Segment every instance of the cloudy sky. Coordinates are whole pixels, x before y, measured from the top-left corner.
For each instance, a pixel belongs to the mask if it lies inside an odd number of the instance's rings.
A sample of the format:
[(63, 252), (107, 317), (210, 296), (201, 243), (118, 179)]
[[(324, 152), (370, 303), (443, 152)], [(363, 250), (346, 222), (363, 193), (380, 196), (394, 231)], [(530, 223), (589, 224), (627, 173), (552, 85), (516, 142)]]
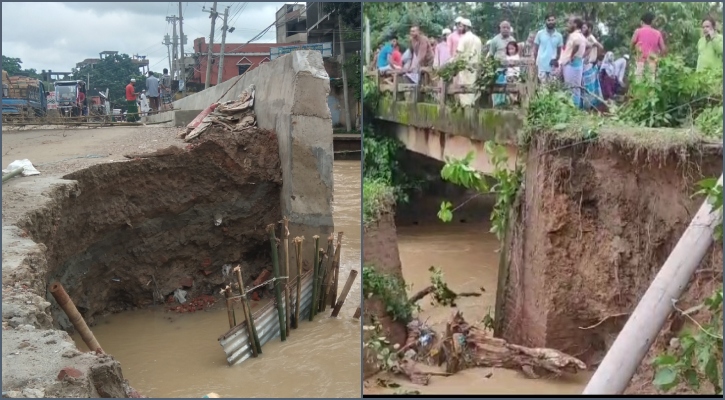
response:
[[(2, 54), (8, 57), (17, 57), (23, 61), (22, 68), (33, 68), (37, 70), (70, 71), (76, 63), (88, 58), (97, 58), (101, 51), (117, 51), (131, 55), (146, 55), (153, 70), (168, 66), (167, 47), (161, 44), (165, 34), (172, 34), (172, 25), (166, 22), (165, 16), (178, 15), (179, 2), (140, 2), (48, 3), (2, 2)], [(216, 9), (221, 12), (225, 7), (230, 6), (229, 27), (235, 27), (235, 32), (227, 34), (227, 43), (245, 43), (275, 21), (275, 13), (285, 3), (219, 2)], [(211, 25), (208, 13), (203, 12), (201, 8), (211, 9), (213, 2), (182, 2), (184, 33), (187, 37), (186, 52), (192, 52), (194, 38), (205, 37), (208, 42)], [(267, 34), (256, 42), (276, 42), (275, 30), (273, 26)], [(221, 17), (216, 24), (215, 42), (219, 43), (221, 39)]]

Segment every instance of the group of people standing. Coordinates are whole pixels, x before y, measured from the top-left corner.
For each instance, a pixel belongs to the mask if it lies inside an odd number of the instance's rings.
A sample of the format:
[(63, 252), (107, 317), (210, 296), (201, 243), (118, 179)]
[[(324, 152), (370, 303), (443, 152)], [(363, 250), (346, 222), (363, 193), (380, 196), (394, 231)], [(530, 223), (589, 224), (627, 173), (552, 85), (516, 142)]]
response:
[(173, 109), (172, 100), (172, 79), (168, 72), (168, 69), (164, 68), (161, 79), (157, 78), (152, 71), (148, 71), (148, 76), (146, 80), (146, 88), (139, 93), (135, 89), (136, 80), (132, 78), (126, 88), (126, 99), (127, 103), (126, 122), (134, 122), (139, 120), (140, 116), (144, 116)]
[[(486, 57), (494, 57), (504, 64), (497, 78), (497, 83), (513, 82), (520, 77), (519, 61), (521, 57), (533, 56), (539, 81), (544, 84), (561, 81), (571, 90), (574, 103), (584, 109), (597, 108), (603, 100), (609, 100), (625, 88), (630, 54), (624, 54), (617, 58), (612, 51), (607, 51), (593, 33), (593, 24), (575, 16), (569, 17), (566, 22), (566, 37), (556, 30), (557, 18), (554, 14), (546, 16), (544, 29), (530, 35), (526, 42), (518, 43), (513, 35), (513, 30), (509, 21), (502, 21), (499, 25), (499, 33), (484, 44), (478, 36), (474, 35), (471, 20), (461, 17), (455, 18), (453, 30), (445, 28), (437, 39), (428, 39), (417, 25), (410, 27), (410, 49), (403, 50), (396, 36), (382, 44), (375, 58), (374, 65), (383, 76), (391, 71), (399, 71), (416, 83), (420, 67), (431, 66), (439, 69), (457, 57), (466, 60), (470, 68), (459, 73), (455, 78), (457, 84), (470, 85), (475, 82), (478, 59), (486, 52)], [(652, 26), (655, 16), (651, 12), (641, 16), (641, 26), (634, 32), (630, 43), (637, 56), (635, 64), (635, 77), (640, 78), (647, 74), (651, 77), (656, 73), (658, 60), (667, 52), (664, 35)], [(716, 30), (715, 21), (709, 17), (702, 20), (702, 37), (698, 43), (697, 69), (718, 68), (722, 71), (723, 37)], [(462, 106), (470, 106), (476, 103), (478, 94), (457, 95)], [(493, 94), (494, 107), (505, 103), (510, 96), (503, 94)]]

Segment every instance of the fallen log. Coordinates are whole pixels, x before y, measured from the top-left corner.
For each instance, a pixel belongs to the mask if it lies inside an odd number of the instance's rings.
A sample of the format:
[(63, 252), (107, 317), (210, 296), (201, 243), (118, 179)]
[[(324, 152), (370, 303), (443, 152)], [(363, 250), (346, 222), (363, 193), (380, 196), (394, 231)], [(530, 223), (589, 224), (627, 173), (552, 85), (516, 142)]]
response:
[(446, 287), (444, 287), (444, 294), (436, 296), (435, 294), (436, 290), (436, 286), (432, 285), (421, 290), (408, 299), (410, 303), (415, 303), (419, 301), (428, 295), (433, 293), (435, 298), (436, 302), (443, 303), (438, 299), (445, 299), (445, 302), (449, 302), (451, 306), (455, 306), (455, 300), (460, 297), (480, 297), (482, 293), (470, 292), (458, 293), (454, 292)]
[(439, 356), (439, 365), (446, 363), (446, 373), (455, 373), (461, 370), (474, 367), (490, 367), (520, 370), (528, 377), (535, 379), (545, 375), (557, 377), (565, 373), (576, 373), (580, 370), (586, 370), (588, 366), (580, 360), (554, 349), (544, 348), (530, 348), (509, 343), (505, 340), (493, 337), (483, 329), (468, 324), (464, 319), (460, 311), (456, 311), (447, 325), (445, 338), (439, 344), (439, 349), (433, 351)]

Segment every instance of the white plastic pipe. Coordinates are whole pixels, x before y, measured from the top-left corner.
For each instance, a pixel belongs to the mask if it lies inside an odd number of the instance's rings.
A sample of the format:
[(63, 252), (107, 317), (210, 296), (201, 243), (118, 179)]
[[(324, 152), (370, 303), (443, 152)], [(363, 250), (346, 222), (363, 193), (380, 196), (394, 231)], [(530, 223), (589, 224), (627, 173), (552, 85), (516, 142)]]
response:
[[(673, 310), (673, 301), (679, 299), (692, 276), (712, 244), (714, 229), (720, 217), (719, 213), (713, 213), (711, 204), (706, 199), (635, 309), (583, 392), (584, 395), (613, 395), (622, 394), (629, 384), (636, 370), (646, 355), (669, 315)], [(718, 186), (723, 184), (723, 175), (718, 179)]]

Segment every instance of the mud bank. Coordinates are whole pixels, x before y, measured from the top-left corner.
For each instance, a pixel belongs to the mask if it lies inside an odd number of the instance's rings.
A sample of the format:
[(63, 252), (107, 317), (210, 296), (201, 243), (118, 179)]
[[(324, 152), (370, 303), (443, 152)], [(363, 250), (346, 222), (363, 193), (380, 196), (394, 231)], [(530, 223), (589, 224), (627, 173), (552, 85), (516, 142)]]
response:
[[(622, 140), (596, 144), (576, 144), (541, 136), (533, 141), (527, 157), (524, 189), (517, 202), (505, 247), (505, 259), (501, 267), (496, 315), (497, 335), (511, 342), (528, 346), (551, 347), (580, 358), (592, 367), (597, 365), (684, 231), (704, 199), (691, 197), (698, 181), (722, 174), (722, 145), (693, 144), (658, 149)], [(701, 269), (716, 273), (696, 274), (681, 304), (685, 309), (712, 294), (713, 285), (722, 280), (722, 252), (717, 247), (704, 260)], [(630, 387), (629, 392), (654, 393), (649, 359), (662, 351), (681, 326), (680, 321), (665, 327)]]
[[(45, 290), (52, 281), (60, 280), (86, 320), (92, 323), (95, 316), (160, 303), (178, 288), (188, 291), (186, 298), (212, 293), (222, 280), (222, 265), (241, 262), (247, 280), (263, 267), (269, 251), (263, 227), (289, 216), (291, 236), (332, 232), (332, 125), (326, 100), (330, 85), (319, 52), (297, 52), (279, 58), (226, 85), (228, 100), (236, 97), (244, 86), (257, 85), (255, 111), (259, 128), (238, 135), (206, 133), (191, 146), (175, 138), (177, 132), (153, 136), (153, 128), (117, 128), (126, 131), (137, 129), (134, 136), (103, 130), (70, 139), (65, 132), (22, 132), (20, 139), (3, 138), (3, 145), (15, 140), (12, 157), (27, 158), (40, 163), (41, 176), (16, 179), (3, 186), (3, 389), (10, 397), (121, 397), (137, 395), (125, 384), (119, 363), (110, 357), (78, 352), (65, 330), (69, 324)], [(206, 106), (220, 99), (216, 91), (205, 91), (184, 99)], [(118, 162), (125, 153), (133, 156), (130, 161)], [(57, 155), (61, 150), (69, 154), (66, 160)], [(58, 376), (65, 366), (75, 369)], [(132, 137), (138, 142), (124, 142), (124, 136)], [(46, 145), (55, 142), (58, 150)]]
[[(47, 396), (98, 397), (130, 395), (124, 388), (119, 364), (108, 356), (97, 356), (78, 352), (66, 333), (54, 329), (72, 330), (71, 326), (46, 289), (51, 282), (60, 281), (91, 326), (95, 316), (164, 302), (176, 289), (183, 288), (189, 297), (212, 294), (223, 282), (222, 265), (241, 262), (248, 277), (255, 275), (264, 267), (268, 252), (263, 227), (282, 218), (279, 203), (269, 199), (279, 199), (282, 177), (275, 134), (259, 129), (239, 134), (208, 134), (201, 142), (184, 148), (175, 147), (140, 156), (130, 161), (95, 165), (61, 177), (47, 177), (18, 182), (4, 191), (4, 201), (23, 205), (27, 210), (3, 218), (3, 390), (38, 390)], [(66, 365), (76, 368), (82, 375), (58, 381), (57, 375)], [(30, 380), (28, 375), (41, 362), (48, 371)]]

